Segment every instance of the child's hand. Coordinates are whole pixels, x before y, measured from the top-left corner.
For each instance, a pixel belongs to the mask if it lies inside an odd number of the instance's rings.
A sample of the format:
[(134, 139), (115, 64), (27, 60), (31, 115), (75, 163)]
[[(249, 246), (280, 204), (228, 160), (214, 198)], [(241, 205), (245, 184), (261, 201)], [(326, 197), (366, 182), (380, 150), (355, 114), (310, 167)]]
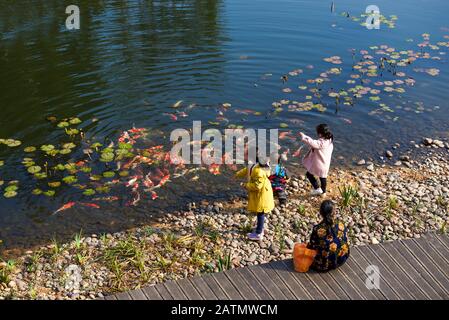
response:
[(304, 139), (305, 134), (303, 132), (299, 132), (299, 134), (302, 140), (303, 139)]

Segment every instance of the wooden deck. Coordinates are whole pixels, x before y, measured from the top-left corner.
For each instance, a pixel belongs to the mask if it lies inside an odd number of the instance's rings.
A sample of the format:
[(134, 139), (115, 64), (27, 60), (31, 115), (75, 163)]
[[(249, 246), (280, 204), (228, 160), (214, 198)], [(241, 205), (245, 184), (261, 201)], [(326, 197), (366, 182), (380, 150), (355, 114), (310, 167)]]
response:
[[(311, 272), (303, 274), (294, 272), (291, 259), (243, 268), (237, 268), (225, 272), (212, 274), (160, 284), (105, 297), (105, 300), (224, 300), (232, 299), (239, 300), (257, 300), (261, 299), (276, 300), (297, 299), (301, 300), (318, 299), (370, 300), (387, 299), (449, 299), (449, 236), (429, 233), (417, 239), (389, 242), (376, 245), (352, 247), (351, 255), (346, 264), (338, 269), (325, 274)], [(380, 272), (380, 289), (368, 289), (365, 283), (367, 278), (366, 269), (369, 265), (376, 265)]]

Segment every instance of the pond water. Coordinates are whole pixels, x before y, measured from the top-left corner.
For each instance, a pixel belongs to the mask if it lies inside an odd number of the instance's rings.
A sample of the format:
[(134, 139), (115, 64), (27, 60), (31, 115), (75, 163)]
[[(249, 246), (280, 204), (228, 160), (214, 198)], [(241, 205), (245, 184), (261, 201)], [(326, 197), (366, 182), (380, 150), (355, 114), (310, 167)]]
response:
[[(12, 197), (0, 197), (0, 236), (4, 248), (25, 247), (47, 241), (53, 237), (67, 237), (82, 229), (87, 233), (119, 230), (145, 222), (160, 214), (201, 198), (225, 198), (240, 191), (229, 179), (230, 172), (215, 175), (206, 170), (175, 179), (157, 189), (158, 199), (145, 196), (134, 206), (129, 204), (129, 188), (121, 185), (130, 179), (118, 179), (116, 190), (90, 196), (84, 192), (100, 185), (82, 181), (76, 186), (63, 183), (52, 188), (46, 185), (71, 173), (61, 173), (38, 181), (28, 172), (30, 167), (71, 163), (91, 160), (83, 151), (96, 142), (108, 145), (131, 127), (148, 129), (144, 148), (157, 145), (170, 146), (169, 133), (176, 128), (192, 128), (192, 120), (203, 120), (203, 129), (242, 126), (249, 128), (278, 128), (294, 137), (299, 130), (312, 134), (317, 123), (327, 122), (336, 135), (335, 165), (349, 165), (356, 159), (374, 157), (394, 143), (447, 132), (449, 120), (448, 92), (449, 86), (448, 48), (449, 28), (446, 15), (449, 10), (449, 3), (444, 0), (379, 0), (375, 2), (384, 18), (378, 30), (361, 25), (367, 18), (362, 15), (371, 1), (357, 0), (334, 1), (336, 10), (331, 11), (331, 1), (292, 0), (260, 1), (217, 0), (153, 1), (77, 1), (81, 11), (80, 30), (68, 31), (65, 27), (65, 8), (69, 1), (18, 1), (0, 3), (0, 138), (20, 140), (22, 144), (14, 148), (0, 143), (0, 190)], [(75, 144), (68, 154), (55, 156), (38, 154), (40, 146), (51, 144), (57, 146), (68, 141)], [(77, 133), (72, 138), (56, 125), (64, 119), (77, 117), (83, 122), (68, 127), (82, 129), (84, 140)], [(101, 162), (90, 169), (98, 173), (116, 169)], [(294, 151), (297, 145), (294, 139), (283, 139), (280, 143)], [(55, 191), (55, 196), (32, 195), (35, 189)], [(75, 201), (73, 208), (53, 214), (60, 206)], [(38, 151), (26, 153), (23, 148), (37, 146)], [(280, 80), (283, 75), (289, 76), (287, 81)], [(180, 100), (179, 108), (171, 108)]]

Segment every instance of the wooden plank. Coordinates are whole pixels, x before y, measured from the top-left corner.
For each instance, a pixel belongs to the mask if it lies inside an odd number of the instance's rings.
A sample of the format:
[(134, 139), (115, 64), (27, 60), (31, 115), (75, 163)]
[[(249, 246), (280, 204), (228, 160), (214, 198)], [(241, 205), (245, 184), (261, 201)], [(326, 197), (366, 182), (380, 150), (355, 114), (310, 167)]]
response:
[(224, 273), (220, 272), (214, 274), (213, 277), (217, 282), (229, 298), (229, 299), (234, 300), (240, 300), (245, 298), (238, 292), (238, 288), (234, 286), (224, 274)]
[(104, 298), (106, 300), (117, 300), (116, 294), (111, 294), (113, 295), (109, 295)]
[(177, 282), (179, 286), (179, 287), (184, 294), (188, 300), (203, 300), (202, 296), (200, 294), (188, 279), (182, 279)]
[[(298, 282), (293, 275), (293, 272), (281, 261), (276, 261), (269, 264), (270, 267), (277, 273), (279, 277), (295, 296), (295, 299), (304, 300), (314, 299), (306, 290), (303, 285)], [(323, 297), (320, 298), (323, 299)]]
[(220, 301), (221, 300), (227, 300), (229, 299), (225, 292), (224, 291), (219, 285), (215, 279), (213, 278), (211, 274), (207, 274), (203, 276), (203, 278), (205, 282), (214, 293)]
[(132, 300), (132, 299), (128, 292), (121, 292), (117, 294), (116, 295), (117, 300)]
[(255, 300), (260, 299), (253, 288), (250, 288), (250, 287), (244, 279), (242, 275), (238, 272), (238, 270), (243, 268), (234, 268), (236, 269), (232, 269), (225, 272), (225, 275), (233, 285), (234, 287), (238, 288), (240, 294), (244, 299), (249, 300)]
[(286, 298), (288, 300), (293, 300), (297, 299), (293, 292), (284, 282), (280, 277), (278, 273), (270, 266), (271, 262), (266, 264), (258, 265), (258, 267), (262, 269), (265, 273), (269, 279), (271, 279), (273, 282), (279, 289)]
[[(366, 273), (366, 267), (369, 265), (364, 260), (360, 254), (357, 247), (354, 247), (351, 253), (352, 259), (348, 259), (346, 263), (351, 268), (355, 271), (363, 283), (363, 284), (366, 288), (366, 280), (368, 276)], [(385, 296), (380, 290), (376, 289), (369, 289), (367, 288), (372, 294), (375, 298), (373, 299), (379, 299), (383, 300), (387, 298)], [(360, 262), (358, 261), (361, 260)]]
[(444, 299), (448, 297), (448, 292), (445, 288), (449, 289), (449, 282), (441, 273), (423, 251), (414, 245), (413, 241), (407, 240), (409, 241), (400, 241), (396, 243), (402, 246), (401, 254), (403, 254), (406, 259), (408, 258), (413, 259), (418, 262), (413, 266), (418, 270), (437, 293), (441, 297)]
[(416, 239), (411, 240), (423, 251), (429, 256), (436, 267), (444, 274), (447, 279), (449, 279), (449, 269), (447, 266), (449, 265), (449, 261), (444, 258), (444, 256), (449, 256), (449, 251), (445, 252), (441, 252), (441, 251), (435, 249), (433, 245), (429, 241), (425, 240), (419, 239), (419, 241)]
[(325, 283), (335, 295), (337, 297), (334, 299), (346, 300), (350, 299), (350, 298), (346, 291), (342, 289), (342, 287), (339, 282), (335, 281), (334, 277), (333, 276), (334, 270), (333, 270), (328, 273), (325, 274), (321, 273), (317, 273), (317, 274), (321, 280), (321, 281)]
[(156, 289), (156, 286), (147, 286), (142, 288), (143, 293), (144, 293), (148, 300), (164, 300), (161, 295), (160, 295)]
[[(426, 281), (422, 276), (413, 266), (409, 261), (403, 257), (396, 247), (395, 242), (391, 242), (383, 244), (383, 249), (391, 255), (399, 266), (404, 272), (401, 276), (403, 277), (408, 276), (415, 282), (418, 287), (425, 295), (429, 299), (440, 299), (440, 297)], [(417, 263), (414, 260), (413, 263)]]
[(211, 289), (207, 284), (202, 277), (193, 277), (195, 278), (187, 279), (196, 289), (204, 300), (217, 300), (217, 297)]
[(376, 255), (374, 253), (371, 248), (376, 246), (364, 246), (359, 248), (359, 251), (363, 253), (366, 258), (373, 264), (379, 268), (380, 276), (384, 281), (385, 285), (391, 288), (395, 292), (397, 297), (402, 300), (404, 299), (408, 300), (413, 299), (406, 287), (402, 285), (391, 271), (390, 266), (386, 264), (386, 262), (381, 259)]
[(434, 234), (436, 233), (429, 233), (424, 235), (423, 234), (423, 238), (425, 236), (429, 244), (435, 248), (437, 252), (439, 252), (441, 257), (446, 260), (447, 263), (449, 263), (449, 258), (447, 252), (449, 252), (449, 249), (445, 246), (444, 246), (442, 242), (439, 238), (441, 236)]
[(135, 300), (147, 300), (147, 298), (144, 294), (142, 290), (143, 289), (134, 289), (136, 290), (131, 290), (129, 293), (132, 299)]
[(249, 268), (238, 268), (237, 271), (243, 278), (244, 280), (253, 290), (255, 292), (259, 299), (264, 300), (272, 300), (273, 298), (270, 294), (265, 288), (265, 287), (260, 284), (258, 280), (249, 270)]
[(287, 299), (286, 294), (285, 296), (284, 291), (288, 289), (283, 286), (281, 290), (278, 286), (270, 276), (265, 272), (264, 268), (260, 267), (260, 265), (251, 266), (251, 267), (247, 269), (258, 279), (261, 284), (265, 286), (265, 287), (272, 297), (276, 300), (283, 300)]
[(397, 290), (403, 293), (402, 294), (401, 299), (406, 299), (410, 300), (417, 299), (425, 299), (426, 297), (419, 289), (416, 284), (406, 275), (404, 275), (404, 271), (400, 268), (391, 256), (379, 245), (375, 246), (366, 246), (371, 252), (380, 262), (383, 266), (383, 269), (379, 271), (382, 273), (390, 273), (393, 279), (389, 280), (392, 286), (397, 282)]
[(164, 287), (166, 288), (170, 295), (175, 300), (186, 300), (187, 298), (185, 294), (184, 294), (179, 286), (178, 282), (174, 281), (168, 281), (163, 284)]
[(334, 281), (338, 283), (341, 288), (345, 291), (348, 296), (350, 300), (363, 300), (365, 299), (363, 295), (358, 291), (356, 286), (352, 283), (351, 279), (346, 275), (343, 272), (345, 265), (343, 265), (332, 272), (330, 275)]

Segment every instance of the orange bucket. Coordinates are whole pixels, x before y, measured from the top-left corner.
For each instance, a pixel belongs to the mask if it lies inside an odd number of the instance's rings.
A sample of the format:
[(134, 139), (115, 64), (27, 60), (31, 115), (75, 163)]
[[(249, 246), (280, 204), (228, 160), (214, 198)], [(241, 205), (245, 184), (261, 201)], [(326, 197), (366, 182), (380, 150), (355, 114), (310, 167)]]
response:
[(294, 267), (295, 271), (304, 273), (308, 271), (313, 262), (317, 252), (316, 250), (309, 249), (307, 248), (307, 244), (301, 243), (296, 243), (294, 247), (293, 254), (293, 259)]

